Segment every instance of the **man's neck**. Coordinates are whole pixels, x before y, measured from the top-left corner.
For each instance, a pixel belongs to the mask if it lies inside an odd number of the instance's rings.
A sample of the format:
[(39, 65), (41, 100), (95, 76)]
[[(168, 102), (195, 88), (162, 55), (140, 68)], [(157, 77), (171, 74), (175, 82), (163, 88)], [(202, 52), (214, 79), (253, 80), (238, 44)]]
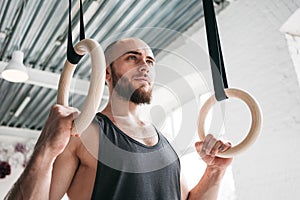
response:
[(102, 113), (110, 116), (129, 117), (133, 117), (137, 118), (137, 112), (139, 105), (136, 104), (121, 97), (117, 96), (118, 97), (110, 98), (107, 105), (103, 111), (102, 112)]
[(114, 99), (114, 101), (110, 101), (106, 107), (101, 113), (105, 115), (120, 129), (126, 134), (130, 137), (143, 144), (149, 146), (153, 146), (158, 142), (158, 138), (157, 133), (152, 124), (142, 121), (139, 117), (138, 113), (138, 109), (139, 105), (135, 104), (132, 102), (125, 101), (123, 100), (119, 101)]

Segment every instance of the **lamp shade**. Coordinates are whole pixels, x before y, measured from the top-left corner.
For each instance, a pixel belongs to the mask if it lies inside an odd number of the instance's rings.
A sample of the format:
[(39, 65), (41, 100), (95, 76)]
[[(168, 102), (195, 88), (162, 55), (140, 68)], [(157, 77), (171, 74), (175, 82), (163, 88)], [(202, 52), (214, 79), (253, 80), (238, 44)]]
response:
[(24, 82), (29, 79), (28, 73), (24, 64), (23, 63), (24, 53), (21, 51), (14, 51), (12, 55), (12, 58), (8, 64), (4, 69), (2, 73), (2, 77), (6, 80), (12, 82)]

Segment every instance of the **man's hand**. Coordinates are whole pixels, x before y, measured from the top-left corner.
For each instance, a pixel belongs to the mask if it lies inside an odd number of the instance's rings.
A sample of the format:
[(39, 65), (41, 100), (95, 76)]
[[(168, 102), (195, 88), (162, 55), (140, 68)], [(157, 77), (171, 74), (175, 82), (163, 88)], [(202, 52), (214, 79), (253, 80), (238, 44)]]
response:
[(22, 174), (13, 186), (5, 198), (7, 200), (32, 199), (49, 199), (50, 187), (51, 182), (52, 170), (53, 163), (59, 154), (63, 152), (69, 141), (71, 135), (73, 120), (79, 115), (79, 111), (75, 108), (58, 105), (51, 106), (51, 109), (48, 118), (39, 138), (36, 144), (33, 154), (30, 159), (28, 164), (24, 170)]
[(233, 158), (222, 158), (217, 156), (218, 153), (225, 151), (231, 147), (231, 143), (225, 143), (215, 138), (210, 134), (208, 134), (203, 141), (197, 142), (195, 144), (196, 149), (198, 153), (202, 159), (207, 165), (206, 169), (202, 177), (199, 182), (189, 193), (187, 199), (192, 200), (206, 199), (215, 200), (217, 199), (218, 195), (219, 188), (227, 167), (231, 164)]
[(41, 148), (49, 153), (49, 156), (53, 158), (57, 157), (61, 153), (63, 152), (69, 141), (73, 124), (73, 120), (78, 116), (80, 112), (76, 108), (63, 106), (57, 104), (52, 106), (48, 118), (41, 134), (38, 140), (36, 145), (35, 150), (40, 150)]
[(231, 163), (232, 162), (232, 158), (224, 158), (218, 157), (215, 155), (219, 153), (225, 151), (231, 147), (231, 143), (225, 143), (220, 140), (215, 139), (212, 134), (208, 134), (205, 138), (204, 141), (196, 142), (195, 145), (196, 149), (198, 153), (202, 159), (207, 165), (208, 168), (224, 171)]

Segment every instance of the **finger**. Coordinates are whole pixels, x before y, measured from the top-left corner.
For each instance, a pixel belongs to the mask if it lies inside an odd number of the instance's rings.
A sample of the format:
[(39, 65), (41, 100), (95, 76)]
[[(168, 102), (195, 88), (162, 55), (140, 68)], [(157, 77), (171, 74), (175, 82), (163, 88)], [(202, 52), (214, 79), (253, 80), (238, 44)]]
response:
[(68, 114), (76, 111), (79, 111), (76, 107), (66, 106), (58, 104), (56, 104), (52, 106), (52, 110), (56, 110), (61, 112), (64, 113)]
[(214, 156), (219, 152), (221, 148), (223, 148), (224, 143), (222, 141), (218, 140), (217, 141), (212, 149), (210, 153), (210, 155)]
[(203, 142), (202, 152), (203, 151), (206, 153), (209, 148), (209, 145), (208, 147), (210, 140), (214, 137), (210, 134), (208, 134), (205, 138)]
[(77, 116), (79, 116), (81, 112), (78, 110), (73, 111), (71, 114), (73, 117), (72, 118), (73, 120), (77, 118), (79, 117)]
[(74, 111), (69, 108), (58, 104), (56, 104), (52, 106), (50, 112), (50, 116), (57, 117), (55, 116), (60, 117), (65, 117), (69, 115), (69, 114), (73, 112)]
[(195, 145), (196, 151), (200, 154), (203, 148), (203, 141), (198, 141), (200, 142), (196, 142)]
[(62, 113), (63, 112), (67, 115), (68, 115), (72, 113), (76, 114), (74, 115), (76, 116), (80, 114), (80, 112), (77, 108), (73, 107), (68, 107), (65, 106), (61, 109), (63, 109)]
[(72, 130), (73, 124), (73, 119), (74, 117), (73, 113), (70, 114), (60, 119), (59, 123), (62, 127), (63, 126), (68, 129)]
[(211, 153), (218, 140), (211, 135), (211, 136), (207, 142), (205, 150), (206, 154), (211, 155)]
[(207, 156), (207, 155), (203, 147), (204, 143), (203, 141), (198, 141), (200, 142), (196, 142), (195, 145), (196, 150), (199, 155), (202, 159)]
[(80, 137), (80, 135), (78, 133), (71, 131), (70, 136), (75, 137)]
[(229, 149), (230, 149), (232, 145), (231, 144), (230, 142), (226, 142), (228, 143), (223, 143), (219, 148), (219, 152), (224, 152)]

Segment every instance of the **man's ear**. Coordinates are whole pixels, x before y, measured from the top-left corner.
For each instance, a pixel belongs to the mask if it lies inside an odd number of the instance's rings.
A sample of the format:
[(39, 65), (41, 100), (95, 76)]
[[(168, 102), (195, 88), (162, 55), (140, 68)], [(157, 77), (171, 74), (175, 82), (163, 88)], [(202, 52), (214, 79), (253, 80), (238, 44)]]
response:
[(111, 67), (109, 66), (107, 67), (106, 68), (106, 81), (110, 82), (108, 81), (110, 81), (112, 76), (111, 75)]

